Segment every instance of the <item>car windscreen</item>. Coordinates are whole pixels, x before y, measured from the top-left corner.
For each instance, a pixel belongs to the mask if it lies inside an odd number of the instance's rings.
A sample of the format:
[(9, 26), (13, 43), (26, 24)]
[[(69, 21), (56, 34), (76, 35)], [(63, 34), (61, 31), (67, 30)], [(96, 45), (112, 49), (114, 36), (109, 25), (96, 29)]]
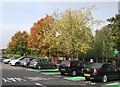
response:
[(14, 60), (18, 58), (16, 58), (11, 58), (11, 60)]

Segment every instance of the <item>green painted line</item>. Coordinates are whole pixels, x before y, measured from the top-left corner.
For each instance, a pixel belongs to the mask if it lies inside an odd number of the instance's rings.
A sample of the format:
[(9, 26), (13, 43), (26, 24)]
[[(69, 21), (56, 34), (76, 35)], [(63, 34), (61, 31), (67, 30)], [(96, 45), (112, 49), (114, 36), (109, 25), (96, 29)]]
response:
[(45, 72), (50, 71), (58, 71), (58, 69), (44, 69), (40, 70), (42, 72), (47, 71)]
[(63, 78), (66, 80), (76, 81), (85, 80), (85, 77), (80, 76), (78, 77), (73, 77)]
[(45, 72), (41, 74), (50, 75), (59, 75), (61, 73), (59, 72)]
[(120, 83), (118, 82), (114, 83), (112, 83), (104, 85), (103, 87), (120, 87)]
[(40, 72), (46, 72), (49, 71), (47, 72), (52, 71), (58, 71), (58, 69), (40, 69), (42, 70), (36, 69), (25, 69), (29, 71)]
[(116, 85), (120, 84), (120, 83), (116, 82), (116, 83), (105, 84), (108, 85)]

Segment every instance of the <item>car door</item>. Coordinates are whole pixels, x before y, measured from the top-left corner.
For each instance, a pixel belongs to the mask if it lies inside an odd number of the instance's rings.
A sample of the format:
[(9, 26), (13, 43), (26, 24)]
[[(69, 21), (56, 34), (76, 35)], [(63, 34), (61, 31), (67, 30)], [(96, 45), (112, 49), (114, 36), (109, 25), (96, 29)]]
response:
[(83, 67), (83, 63), (79, 61), (78, 63), (77, 61), (77, 66), (76, 69), (77, 67), (77, 72), (81, 74), (81, 71)]
[(111, 69), (114, 74), (113, 75), (113, 79), (117, 79), (118, 78), (118, 74), (119, 74), (116, 68), (116, 67), (111, 64)]
[(48, 61), (45, 62), (45, 67), (48, 68), (53, 68), (53, 65)]
[(117, 70), (118, 69), (114, 68), (116, 67), (111, 64), (106, 65), (108, 66), (107, 69), (109, 76), (110, 79), (116, 79), (118, 77)]

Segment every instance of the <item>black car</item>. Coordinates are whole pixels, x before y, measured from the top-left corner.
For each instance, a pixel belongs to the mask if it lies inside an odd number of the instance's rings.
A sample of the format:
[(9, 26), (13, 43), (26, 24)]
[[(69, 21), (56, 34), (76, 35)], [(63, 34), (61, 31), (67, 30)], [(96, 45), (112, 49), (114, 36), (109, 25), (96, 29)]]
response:
[(48, 69), (52, 68), (56, 68), (56, 64), (50, 63), (49, 61), (38, 59), (34, 59), (30, 62), (29, 67), (39, 69), (41, 69), (48, 68), (46, 69), (50, 68)]
[(85, 64), (81, 61), (77, 60), (67, 60), (63, 61), (60, 63), (59, 70), (62, 76), (63, 75), (66, 73), (68, 73), (73, 76), (79, 75), (83, 74), (81, 72), (82, 68), (85, 68)]
[(27, 58), (28, 57), (24, 58), (24, 59), (20, 61), (20, 65), (25, 67), (29, 67), (27, 66), (31, 63), (29, 62), (35, 58), (31, 58), (29, 57)]
[(92, 80), (106, 82), (110, 80), (116, 79), (120, 79), (120, 70), (117, 70), (116, 67), (109, 63), (92, 63), (94, 64), (89, 64), (86, 69), (85, 67), (82, 71), (84, 75), (86, 80)]

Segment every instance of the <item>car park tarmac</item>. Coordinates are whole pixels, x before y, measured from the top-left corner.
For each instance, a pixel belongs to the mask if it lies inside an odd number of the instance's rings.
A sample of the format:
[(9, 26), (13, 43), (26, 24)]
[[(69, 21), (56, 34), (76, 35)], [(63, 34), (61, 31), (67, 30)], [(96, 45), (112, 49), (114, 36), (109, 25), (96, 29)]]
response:
[[(83, 76), (81, 79), (78, 77), (82, 77), (80, 76), (73, 77), (68, 74), (64, 75), (61, 75), (59, 71), (58, 72), (56, 68), (55, 70), (57, 71), (52, 71), (53, 70), (52, 68), (50, 73), (50, 69), (49, 68), (47, 72), (47, 69), (43, 69), (43, 72), (41, 69), (41, 71), (36, 69), (36, 72), (35, 69), (31, 69), (23, 67), (13, 66), (8, 65), (10, 64), (5, 64), (1, 62), (0, 63), (1, 65), (2, 63), (2, 84), (4, 87), (8, 85), (11, 86), (15, 85), (16, 87), (21, 85), (23, 86), (24, 85), (28, 85), (32, 87), (32, 86), (34, 87), (35, 85), (39, 85), (41, 87), (47, 87), (52, 86), (50, 87), (55, 86), (55, 87), (57, 86), (61, 86), (61, 87), (65, 86), (69, 87), (74, 85), (74, 87), (79, 87), (77, 86), (82, 87), (109, 87), (111, 85), (118, 85), (116, 84), (111, 84), (114, 83), (118, 83), (119, 86), (120, 81), (116, 80), (117, 81), (112, 81), (105, 83), (97, 82), (87, 81), (83, 79)], [(107, 85), (108, 84), (110, 85)]]

